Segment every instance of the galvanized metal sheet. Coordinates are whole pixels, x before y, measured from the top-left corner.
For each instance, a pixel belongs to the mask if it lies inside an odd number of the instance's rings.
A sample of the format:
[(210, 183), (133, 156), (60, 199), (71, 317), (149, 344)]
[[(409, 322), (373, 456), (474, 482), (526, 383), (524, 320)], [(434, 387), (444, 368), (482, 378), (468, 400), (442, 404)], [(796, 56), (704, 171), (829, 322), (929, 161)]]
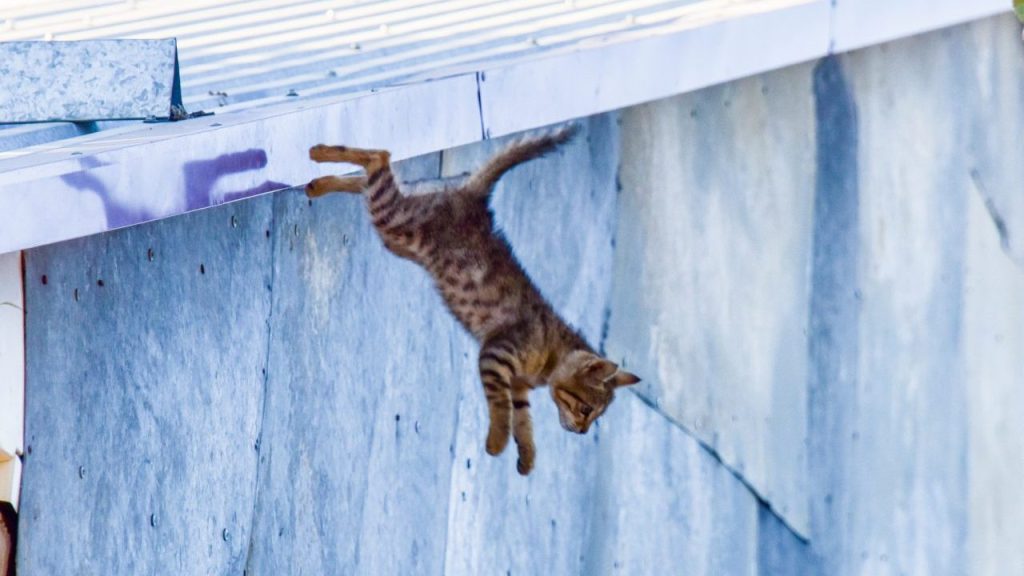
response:
[(902, 0), (895, 2), (888, 0), (836, 0), (834, 4), (833, 31), (833, 52), (843, 52), (908, 36), (1012, 11), (1011, 0)]
[(141, 131), (118, 129), (97, 133), (27, 154), (9, 153), (0, 166), (0, 251), (49, 243), (166, 217), (304, 183), (312, 177), (338, 171), (338, 166), (312, 164), (308, 158), (308, 147), (319, 142), (344, 142), (357, 146), (390, 148), (398, 159), (478, 139), (480, 132), (475, 79), (469, 76), (384, 91), (374, 94), (243, 112), (226, 117), (206, 118), (167, 124), (148, 125)]
[(272, 226), (270, 197), (216, 211), (205, 211), (112, 235), (50, 246), (27, 254), (27, 324), (26, 448), (18, 556), (19, 574), (63, 574), (242, 573), (249, 547), (257, 476), (258, 441), (268, 334), (266, 323), (270, 308), (271, 242), (264, 234)]
[(0, 42), (0, 123), (56, 121), (89, 121), (111, 119), (141, 119), (149, 117), (168, 118), (172, 107), (181, 103), (175, 39), (162, 40), (95, 40), (68, 42), (27, 41), (19, 42)]

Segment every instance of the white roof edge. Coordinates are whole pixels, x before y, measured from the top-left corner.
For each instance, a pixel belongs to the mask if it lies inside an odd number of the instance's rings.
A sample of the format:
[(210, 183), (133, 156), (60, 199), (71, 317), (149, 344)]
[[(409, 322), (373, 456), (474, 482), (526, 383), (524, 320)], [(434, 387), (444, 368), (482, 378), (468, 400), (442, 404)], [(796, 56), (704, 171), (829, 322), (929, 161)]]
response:
[(715, 0), (720, 6), (714, 17), (678, 30), (543, 55), (536, 58), (358, 95), (295, 102), (168, 124), (147, 124), (111, 130), (0, 155), (0, 253), (34, 247), (167, 217), (295, 185), (340, 168), (317, 166), (307, 159), (308, 146), (320, 142), (389, 148), (401, 159), (650, 101), (863, 46), (1010, 11), (1009, 0), (902, 0), (838, 0), (835, 6), (828, 0)]

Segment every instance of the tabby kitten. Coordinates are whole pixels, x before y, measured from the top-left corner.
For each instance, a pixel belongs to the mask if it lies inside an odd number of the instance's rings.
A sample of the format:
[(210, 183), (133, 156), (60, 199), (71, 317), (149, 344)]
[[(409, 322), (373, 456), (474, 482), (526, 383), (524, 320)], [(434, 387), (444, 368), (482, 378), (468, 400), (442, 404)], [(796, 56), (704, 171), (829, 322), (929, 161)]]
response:
[(487, 453), (497, 456), (505, 449), (511, 432), (518, 448), (517, 470), (524, 476), (532, 470), (535, 456), (528, 396), (532, 389), (550, 382), (551, 396), (558, 408), (562, 428), (583, 435), (613, 400), (615, 388), (639, 382), (639, 378), (601, 356), (556, 314), (525, 273), (502, 234), (496, 230), (488, 201), (496, 181), (514, 166), (546, 154), (573, 137), (577, 127), (570, 127), (536, 137), (517, 141), (495, 155), (473, 174), (416, 184), (417, 195), (404, 195), (395, 181), (387, 151), (320, 145), (310, 148), (310, 158), (317, 162), (342, 162), (363, 166), (367, 175), (320, 177), (305, 186), (308, 197), (318, 197), (331, 192), (364, 193), (370, 214), (383, 243), (392, 253), (420, 264), (430, 273), (450, 311), (481, 344), (478, 366), (489, 408), (490, 425), (486, 443)]

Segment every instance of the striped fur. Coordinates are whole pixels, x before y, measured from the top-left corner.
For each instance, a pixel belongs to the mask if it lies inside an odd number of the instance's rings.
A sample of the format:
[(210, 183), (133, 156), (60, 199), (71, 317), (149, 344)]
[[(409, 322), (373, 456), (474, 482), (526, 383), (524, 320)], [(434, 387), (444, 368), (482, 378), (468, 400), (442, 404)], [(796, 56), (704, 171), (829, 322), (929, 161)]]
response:
[(563, 428), (583, 434), (612, 401), (615, 388), (640, 381), (596, 353), (581, 336), (558, 316), (527, 276), (504, 237), (495, 228), (488, 200), (497, 179), (516, 166), (555, 150), (574, 136), (576, 127), (569, 127), (515, 142), (489, 159), (481, 168), (467, 178), (427, 183), (425, 194), (405, 195), (395, 180), (388, 151), (319, 145), (310, 150), (311, 159), (318, 162), (346, 162), (364, 167), (367, 176), (328, 176), (312, 180), (306, 187), (307, 196), (318, 197), (331, 192), (361, 192), (368, 205), (370, 217), (384, 245), (394, 254), (418, 263), (429, 272), (451, 313), (481, 344), (478, 363), (479, 375), (489, 407), (490, 426), (486, 442), (487, 453), (497, 456), (506, 448), (510, 436), (516, 440), (519, 456), (516, 469), (525, 476), (533, 469), (535, 455), (528, 395), (533, 388), (550, 383), (551, 396), (558, 407)]

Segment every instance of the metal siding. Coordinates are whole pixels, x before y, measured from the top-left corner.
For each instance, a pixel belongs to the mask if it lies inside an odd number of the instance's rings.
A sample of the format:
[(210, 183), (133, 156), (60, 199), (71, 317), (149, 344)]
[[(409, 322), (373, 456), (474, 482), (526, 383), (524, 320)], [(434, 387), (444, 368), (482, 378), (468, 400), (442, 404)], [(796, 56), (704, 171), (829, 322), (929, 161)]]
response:
[(711, 448), (759, 492), (793, 529), (807, 535), (806, 377), (807, 275), (810, 255), (814, 167), (813, 106), (808, 65), (796, 67), (636, 108), (623, 113), (622, 200), (607, 351), (646, 378), (638, 391)]
[(948, 34), (933, 34), (882, 48), (872, 48), (841, 58), (858, 113), (858, 253), (856, 285), (838, 288), (854, 291), (859, 329), (858, 354), (846, 360), (857, 365), (857, 379), (846, 433), (852, 439), (844, 456), (849, 464), (841, 488), (854, 514), (838, 572), (966, 573), (967, 481), (967, 389), (962, 342), (964, 261), (968, 181), (967, 124), (963, 109), (973, 57), (963, 27)]
[[(273, 302), (269, 318), (268, 378), (261, 416), (261, 453), (251, 555), (247, 568), (253, 574), (307, 573), (438, 574), (443, 567), (448, 489), (458, 380), (472, 375), (464, 356), (469, 343), (458, 333), (422, 270), (385, 252), (369, 222), (364, 200), (354, 195), (333, 195), (309, 204), (304, 194), (294, 190), (274, 196)], [(403, 163), (400, 171), (411, 178), (438, 177), (439, 158), (434, 155)]]
[(1006, 425), (1020, 416), (1019, 330), (1002, 331), (1021, 313), (1014, 248), (997, 240), (1001, 228), (1011, 238), (1018, 223), (1020, 167), (1006, 160), (1004, 146), (1020, 138), (1020, 76), (999, 74), (1008, 65), (1019, 71), (1019, 26), (1008, 16), (845, 55), (819, 68), (819, 98), (844, 98), (845, 113), (819, 115), (819, 139), (833, 143), (828, 154), (847, 158), (846, 171), (827, 174), (839, 193), (817, 205), (819, 232), (833, 249), (815, 257), (812, 358), (814, 374), (811, 410), (813, 505), (812, 535), (825, 573), (1019, 573), (1019, 533), (1024, 521), (1013, 484), (1019, 476), (1019, 445)]
[(195, 573), (216, 574), (241, 571), (248, 547), (256, 482), (256, 441), (265, 367), (271, 250), (264, 231), (271, 226), (271, 198), (267, 198), (108, 235), (51, 246), (27, 253), (27, 322), (26, 445), (18, 567), (22, 574)]
[(758, 505), (754, 496), (724, 467), (707, 453), (698, 442), (631, 392), (626, 392), (608, 412), (600, 433), (602, 466), (597, 480), (598, 488), (593, 504), (596, 516), (586, 564), (579, 574), (636, 574), (749, 575), (758, 574)]
[(967, 67), (970, 106), (966, 108), (973, 173), (968, 188), (963, 344), (966, 368), (968, 419), (968, 571), (973, 574), (1024, 574), (1024, 523), (1024, 499), (1020, 498), (1020, 480), (1024, 475), (1024, 274), (1024, 164), (1014, 160), (1024, 128), (1024, 62), (1020, 56), (1020, 24), (1010, 15), (977, 23), (967, 28), (973, 62)]

